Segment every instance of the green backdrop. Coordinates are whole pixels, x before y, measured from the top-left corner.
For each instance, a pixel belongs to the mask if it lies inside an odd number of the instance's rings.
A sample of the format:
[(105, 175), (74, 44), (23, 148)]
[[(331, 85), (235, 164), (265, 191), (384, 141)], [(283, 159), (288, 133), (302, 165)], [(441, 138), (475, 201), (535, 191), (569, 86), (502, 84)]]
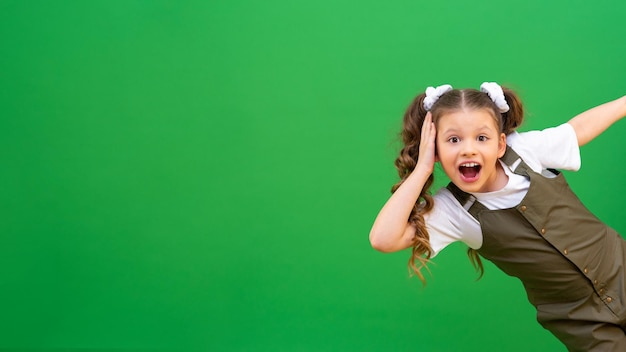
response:
[[(484, 279), (478, 281), (460, 243), (437, 256), (426, 289), (406, 271), (407, 252), (382, 255), (369, 247), (368, 232), (397, 177), (392, 163), (399, 148), (397, 137), (402, 114), (409, 101), (428, 86), (449, 83), (459, 87), (478, 87), (482, 81), (497, 81), (519, 90), (529, 112), (522, 130), (554, 126), (590, 107), (626, 94), (624, 2), (620, 0), (594, 1), (343, 1), (156, 1), (68, 1), (0, 0), (0, 349), (190, 349), (226, 351), (561, 351), (561, 344), (537, 324), (520, 284), (488, 265)], [(595, 214), (625, 234), (623, 207), (626, 122), (620, 122), (582, 150), (583, 166), (579, 173), (566, 173), (573, 187)]]

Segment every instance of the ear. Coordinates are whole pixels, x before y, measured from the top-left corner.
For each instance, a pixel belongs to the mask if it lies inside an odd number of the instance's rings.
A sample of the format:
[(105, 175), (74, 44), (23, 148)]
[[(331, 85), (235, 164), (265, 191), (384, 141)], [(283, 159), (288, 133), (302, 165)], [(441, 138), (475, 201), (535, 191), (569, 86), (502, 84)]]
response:
[(506, 150), (506, 135), (503, 133), (501, 133), (499, 137), (498, 144), (498, 158), (500, 158), (505, 154)]

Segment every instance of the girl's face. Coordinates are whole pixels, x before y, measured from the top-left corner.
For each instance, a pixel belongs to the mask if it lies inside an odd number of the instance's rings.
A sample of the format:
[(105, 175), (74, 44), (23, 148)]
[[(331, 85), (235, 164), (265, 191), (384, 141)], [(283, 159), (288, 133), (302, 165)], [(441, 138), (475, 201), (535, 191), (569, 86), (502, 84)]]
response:
[(505, 186), (508, 179), (498, 160), (506, 152), (506, 138), (504, 134), (499, 132), (494, 118), (489, 110), (460, 110), (445, 114), (438, 119), (436, 140), (437, 150), (437, 157), (445, 172), (454, 184), (464, 191), (470, 193), (480, 193), (496, 191)]

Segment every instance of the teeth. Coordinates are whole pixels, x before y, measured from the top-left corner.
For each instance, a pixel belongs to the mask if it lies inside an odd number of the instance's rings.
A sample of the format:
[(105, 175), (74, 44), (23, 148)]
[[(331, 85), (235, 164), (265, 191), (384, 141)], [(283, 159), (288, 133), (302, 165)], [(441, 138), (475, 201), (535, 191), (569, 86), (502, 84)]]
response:
[(461, 167), (475, 167), (479, 165), (476, 163), (470, 162), (472, 163), (467, 163), (461, 164)]

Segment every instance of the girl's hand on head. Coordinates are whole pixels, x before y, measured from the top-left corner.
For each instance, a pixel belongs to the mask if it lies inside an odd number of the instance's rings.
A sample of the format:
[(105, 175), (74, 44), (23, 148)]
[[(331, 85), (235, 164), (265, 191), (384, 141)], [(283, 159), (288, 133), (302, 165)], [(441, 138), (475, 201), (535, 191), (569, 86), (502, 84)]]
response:
[(435, 151), (435, 144), (436, 130), (434, 122), (432, 120), (432, 116), (431, 112), (428, 112), (425, 117), (421, 131), (421, 137), (419, 150), (419, 154), (417, 162), (416, 169), (421, 168), (429, 173), (432, 173), (434, 169), (434, 164), (436, 160)]

